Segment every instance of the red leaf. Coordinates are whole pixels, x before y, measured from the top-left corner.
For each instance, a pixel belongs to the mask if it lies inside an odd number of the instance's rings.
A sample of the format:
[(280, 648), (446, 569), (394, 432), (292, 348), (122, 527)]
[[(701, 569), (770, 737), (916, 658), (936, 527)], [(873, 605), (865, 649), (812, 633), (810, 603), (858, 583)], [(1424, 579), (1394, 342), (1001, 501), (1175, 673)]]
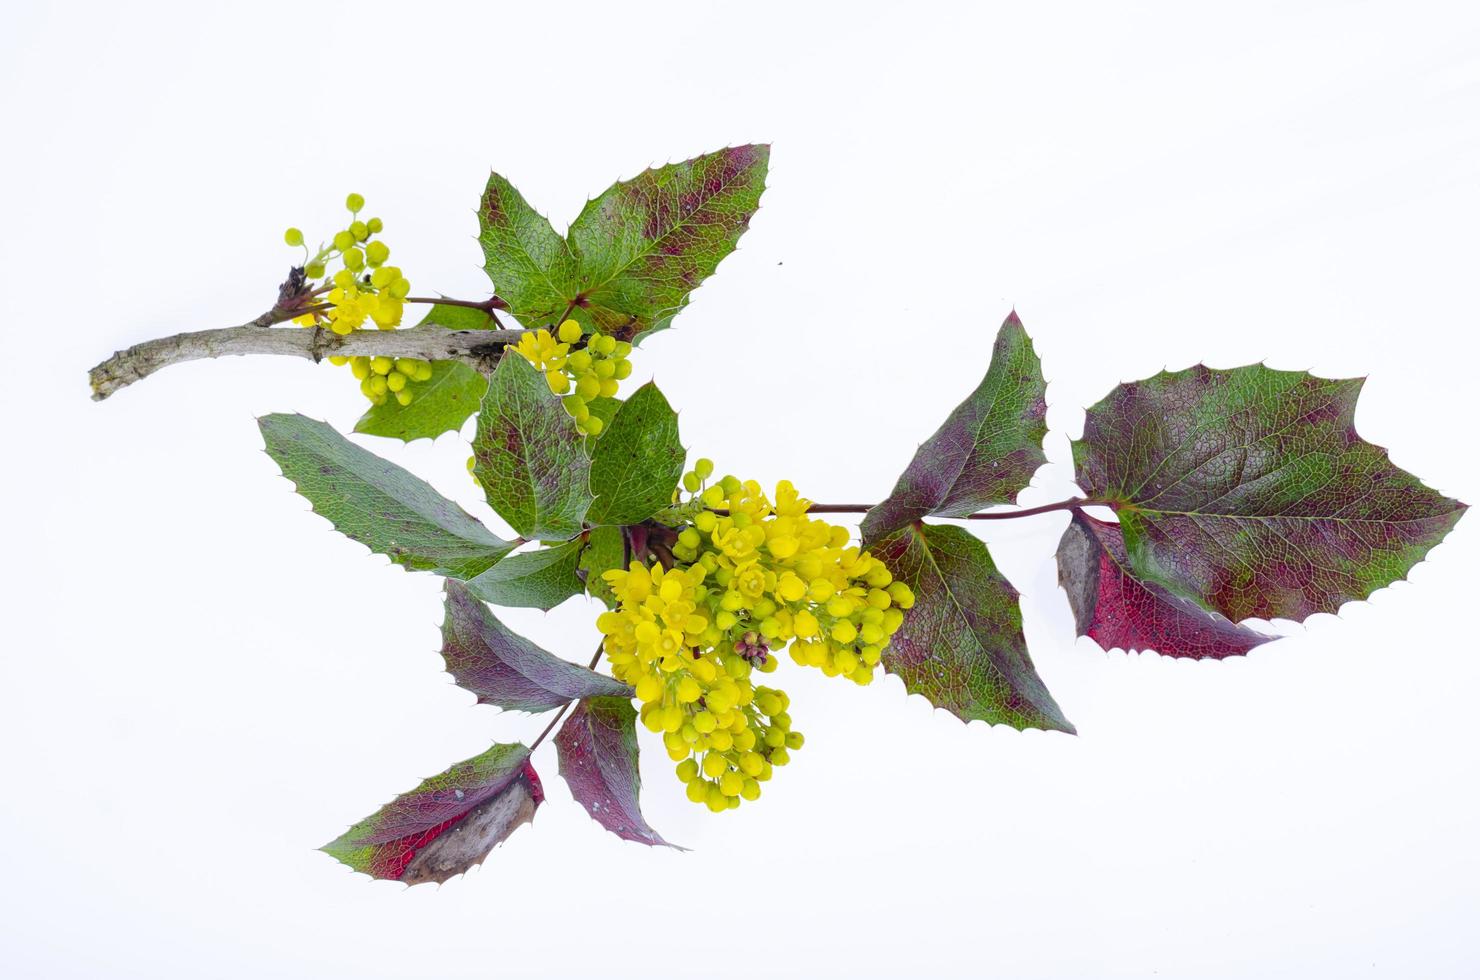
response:
[(410, 884), (432, 881), (442, 882), (482, 862), (489, 852), (520, 826), (531, 821), (544, 796), (540, 780), (528, 761), (529, 749), (519, 744), (496, 744), (488, 751), (423, 782), (417, 789), (402, 795), (321, 849), (346, 865), (378, 879), (397, 880)]
[(1154, 584), (1138, 578), (1130, 571), (1120, 527), (1075, 511), (1057, 550), (1060, 583), (1065, 589), (1074, 612), (1078, 634), (1091, 637), (1105, 649), (1150, 650), (1172, 657), (1215, 658), (1243, 655), (1255, 646), (1276, 639), (1208, 612)]

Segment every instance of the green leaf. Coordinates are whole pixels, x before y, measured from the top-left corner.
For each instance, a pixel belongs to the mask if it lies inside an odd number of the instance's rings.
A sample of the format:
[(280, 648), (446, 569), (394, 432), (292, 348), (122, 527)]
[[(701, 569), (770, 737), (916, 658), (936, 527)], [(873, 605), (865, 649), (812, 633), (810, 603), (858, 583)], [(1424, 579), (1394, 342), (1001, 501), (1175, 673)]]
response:
[(442, 882), (480, 863), (489, 852), (520, 826), (531, 821), (544, 796), (540, 780), (529, 762), (530, 749), (521, 744), (496, 744), (484, 753), (451, 767), (362, 820), (321, 850), (353, 869), (379, 879), (415, 884), (430, 881)]
[(1072, 444), (1078, 483), (1090, 497), (1116, 506), (1128, 562), (1135, 575), (1237, 622), (1247, 617), (1303, 619), (1316, 612), (1335, 613), (1343, 602), (1362, 599), (1403, 576), (1454, 527), (1466, 505), (1440, 495), (1391, 463), (1385, 450), (1358, 437), (1353, 417), (1362, 380), (1331, 380), (1254, 365), (1223, 371), (1200, 366), (1119, 386), (1088, 412), (1083, 438)]
[(493, 566), (515, 546), (491, 533), (479, 522), (418, 477), (350, 442), (326, 424), (300, 415), (272, 414), (258, 419), (268, 453), (305, 498), (342, 533), (410, 569), (431, 571), (457, 578), (471, 578)]
[(502, 357), (493, 374), (481, 408), (473, 446), (474, 474), (483, 487), (487, 501), (523, 538), (564, 539), (579, 533), (592, 498), (589, 486), (590, 461), (585, 453), (581, 436), (542, 376), (523, 356)]
[(496, 329), (498, 325), (491, 313), (484, 310), (463, 306), (437, 303), (431, 306), (427, 314), (417, 325), (422, 326), (439, 326), (452, 330), (481, 330)]
[(610, 608), (615, 608), (617, 604), (616, 596), (602, 576), (608, 570), (625, 568), (625, 548), (623, 538), (623, 530), (620, 526), (608, 525), (594, 528), (589, 533), (578, 564), (578, 575), (583, 578), (587, 592), (600, 600)]
[(733, 250), (759, 205), (767, 170), (769, 146), (762, 144), (729, 148), (680, 163), (649, 170), (630, 181), (619, 182), (589, 203), (571, 225), (568, 237), (578, 260), (578, 304), (573, 316), (589, 328), (628, 339), (667, 327), (697, 288)]
[(591, 524), (633, 524), (643, 521), (672, 503), (673, 493), (682, 474), (685, 452), (680, 443), (677, 416), (660, 390), (651, 381), (641, 387), (621, 404), (610, 424), (594, 447), (591, 465), (591, 490), (596, 496), (586, 516)]
[(509, 629), (466, 586), (454, 580), (446, 580), (445, 591), (442, 656), (457, 685), (475, 694), (479, 703), (534, 713), (547, 711), (586, 697), (633, 697), (633, 689), (611, 677), (560, 658)]
[(392, 398), (369, 409), (356, 423), (354, 432), (394, 438), (409, 442), (422, 438), (433, 439), (446, 432), (459, 430), (469, 417), (477, 411), (488, 386), (485, 378), (468, 365), (457, 361), (432, 362), (432, 376), (427, 382), (412, 382), (413, 401), (405, 407)]
[(865, 537), (879, 537), (926, 516), (963, 517), (990, 505), (1013, 503), (1039, 466), (1047, 461), (1041, 445), (1046, 434), (1046, 383), (1031, 341), (1014, 311), (1002, 325), (996, 339), (988, 372), (974, 391), (951, 414), (941, 428), (922, 445), (886, 500), (873, 507), (861, 525)]
[(578, 539), (537, 550), (510, 555), (482, 574), (467, 580), (467, 586), (476, 595), (489, 602), (508, 607), (530, 607), (548, 610), (582, 591), (582, 583), (575, 573), (583, 543)]
[[(410, 383), (413, 401), (404, 407), (393, 398), (371, 408), (357, 421), (354, 432), (393, 438), (408, 442), (421, 438), (435, 438), (445, 432), (458, 430), (478, 409), (487, 387), (487, 380), (470, 366), (458, 361), (433, 361), (432, 376), (428, 381)], [(467, 307), (435, 304), (417, 326), (436, 325), (455, 330), (490, 329), (496, 326), (488, 312)]]
[(1075, 731), (1043, 684), (1028, 656), (1016, 590), (998, 572), (984, 543), (957, 526), (912, 524), (868, 545), (872, 553), (915, 592), (915, 601), (883, 654), (885, 669), (901, 677), (908, 692), (921, 694), (937, 707), (945, 708), (964, 721), (977, 719), (1016, 727)]
[(512, 313), (528, 326), (551, 325), (577, 297), (576, 259), (566, 242), (541, 215), (534, 211), (517, 190), (501, 175), (494, 173), (489, 179), (479, 210), (480, 240), (485, 256), (485, 269), (493, 282), (496, 294), (508, 304)]

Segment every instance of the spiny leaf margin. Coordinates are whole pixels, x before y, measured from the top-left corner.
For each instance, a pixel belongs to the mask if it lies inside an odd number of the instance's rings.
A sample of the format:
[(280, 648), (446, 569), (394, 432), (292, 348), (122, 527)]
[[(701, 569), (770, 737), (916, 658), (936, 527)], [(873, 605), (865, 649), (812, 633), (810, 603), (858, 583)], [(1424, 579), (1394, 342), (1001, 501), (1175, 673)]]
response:
[(354, 870), (381, 879), (416, 884), (425, 881), (444, 881), (477, 863), (522, 824), (530, 822), (544, 795), (539, 778), (529, 762), (530, 749), (521, 744), (496, 743), (488, 750), (422, 782), (416, 789), (401, 795), (320, 849)]
[(538, 714), (586, 697), (633, 697), (633, 688), (598, 672), (559, 657), (506, 627), (466, 585), (449, 579), (444, 586), (444, 615), (441, 653), (448, 672), (459, 686), (475, 694), (479, 703)]
[(689, 296), (734, 249), (759, 205), (766, 178), (770, 145), (750, 144), (725, 149), (644, 172), (631, 180), (619, 182), (588, 203), (571, 225), (567, 238), (578, 260), (579, 291), (572, 314), (584, 327), (630, 341), (665, 328), (689, 301)]
[(1335, 613), (1345, 601), (1359, 600), (1403, 577), (1450, 531), (1467, 506), (1437, 493), (1391, 463), (1385, 450), (1359, 438), (1353, 418), (1363, 379), (1322, 379), (1305, 372), (1276, 370), (1257, 364), (1226, 370), (1198, 366), (1120, 385), (1088, 411), (1083, 438), (1072, 443), (1077, 482), (1090, 497), (1116, 507), (1130, 566), (1138, 578), (1155, 583), (1235, 622), (1251, 617), (1302, 620), (1317, 612)]
[(986, 374), (975, 390), (956, 408), (938, 430), (921, 445), (889, 496), (866, 514), (861, 526), (866, 537), (878, 538), (926, 516), (963, 517), (993, 504), (1012, 504), (1046, 459), (1042, 446), (1046, 433), (1046, 386), (1040, 362), (1027, 333), (1014, 310), (999, 328)]
[(303, 497), (342, 533), (409, 569), (435, 572), (457, 578), (472, 578), (492, 567), (515, 547), (490, 532), (478, 521), (414, 474), (352, 443), (327, 424), (295, 414), (269, 414), (258, 419), (267, 452)]
[(674, 491), (681, 476), (686, 454), (679, 437), (678, 416), (656, 385), (648, 381), (619, 405), (610, 423), (592, 449), (590, 485), (595, 498), (586, 516), (591, 524), (622, 525), (639, 523), (672, 504)]
[(1075, 732), (1037, 673), (1026, 648), (1017, 591), (997, 570), (984, 543), (957, 526), (915, 523), (868, 544), (869, 550), (915, 593), (915, 600), (882, 656), (885, 668), (902, 679), (908, 692), (920, 694), (964, 721), (977, 720), (1023, 729), (1032, 728)]

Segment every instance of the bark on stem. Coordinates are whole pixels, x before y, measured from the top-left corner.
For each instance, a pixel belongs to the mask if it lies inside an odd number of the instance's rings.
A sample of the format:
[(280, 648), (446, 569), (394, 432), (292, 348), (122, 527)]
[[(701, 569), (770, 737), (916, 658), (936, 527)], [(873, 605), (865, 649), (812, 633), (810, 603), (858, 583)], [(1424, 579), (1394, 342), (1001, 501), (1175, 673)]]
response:
[(391, 331), (362, 330), (343, 337), (323, 328), (265, 327), (251, 323), (229, 328), (191, 332), (148, 341), (118, 352), (89, 371), (94, 400), (101, 400), (171, 364), (232, 355), (272, 355), (295, 356), (318, 361), (329, 355), (411, 357), (427, 360), (460, 360), (486, 373), (496, 364), (506, 343), (517, 343), (523, 330), (449, 330), (439, 326), (423, 326)]

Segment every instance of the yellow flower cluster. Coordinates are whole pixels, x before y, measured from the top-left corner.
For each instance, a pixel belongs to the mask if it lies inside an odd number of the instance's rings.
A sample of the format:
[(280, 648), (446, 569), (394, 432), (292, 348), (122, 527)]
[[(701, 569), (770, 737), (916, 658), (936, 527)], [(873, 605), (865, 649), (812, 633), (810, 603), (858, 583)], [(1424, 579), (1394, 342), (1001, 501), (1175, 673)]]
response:
[(647, 729), (661, 733), (690, 799), (718, 812), (760, 797), (760, 783), (770, 779), (774, 767), (789, 762), (788, 750), (802, 747), (802, 733), (791, 731), (785, 693), (750, 683), (752, 669), (775, 670), (775, 658), (755, 658), (729, 642), (712, 617), (714, 591), (705, 586), (706, 571), (702, 565), (665, 570), (659, 563), (649, 568), (634, 560), (628, 569), (607, 571), (604, 576), (619, 600), (618, 609), (601, 614), (597, 624), (605, 637), (604, 649), (616, 677), (634, 686), (641, 704), (640, 717)]
[(525, 332), (514, 349), (543, 373), (552, 393), (563, 396), (562, 405), (575, 420), (579, 430), (589, 435), (599, 435), (604, 424), (601, 418), (590, 411), (589, 403), (598, 398), (612, 398), (618, 393), (620, 381), (631, 375), (632, 367), (628, 359), (632, 345), (602, 334), (592, 335), (585, 344), (572, 350), (582, 339), (583, 331), (575, 320), (565, 320), (553, 335), (546, 329)]
[[(314, 291), (326, 307), (295, 318), (293, 322), (305, 327), (323, 326), (340, 335), (348, 335), (371, 321), (380, 330), (392, 330), (400, 326), (411, 285), (397, 266), (386, 265), (391, 250), (381, 241), (372, 238), (384, 228), (380, 217), (361, 220), (357, 214), (365, 205), (360, 194), (350, 194), (346, 200), (352, 219), (347, 228), (337, 231), (330, 242), (304, 262), (304, 275), (311, 281), (325, 278), (330, 264), (338, 261), (342, 266)], [(403, 407), (413, 400), (410, 383), (431, 378), (430, 364), (413, 359), (401, 359), (330, 356), (331, 363), (350, 366), (364, 394), (374, 404), (383, 404), (393, 396)], [(287, 244), (297, 247), (305, 245), (301, 230), (289, 227), (284, 237)]]
[[(796, 663), (819, 668), (828, 676), (845, 676), (861, 685), (870, 683), (883, 653), (915, 599), (907, 584), (896, 582), (880, 560), (850, 544), (848, 529), (806, 516), (812, 501), (801, 498), (789, 480), (778, 483), (773, 506), (756, 482), (728, 476), (696, 494), (700, 508), (680, 534), (672, 552), (677, 559), (705, 567), (722, 590), (715, 624), (766, 650), (789, 644), (789, 654)], [(712, 465), (702, 459), (694, 471), (684, 475), (684, 488), (693, 494), (707, 477)]]
[(431, 363), (421, 359), (355, 356), (350, 358), (330, 358), (337, 363), (348, 362), (354, 377), (361, 382), (361, 390), (374, 404), (382, 404), (390, 397), (395, 397), (402, 406), (410, 404), (413, 394), (408, 386), (412, 382), (423, 382), (431, 379), (433, 372)]
[(634, 687), (646, 728), (661, 732), (690, 798), (718, 812), (760, 795), (760, 784), (804, 742), (792, 729), (785, 692), (751, 685), (751, 671), (774, 672), (777, 662), (771, 651), (789, 643), (792, 660), (866, 685), (915, 596), (874, 557), (849, 543), (847, 530), (807, 516), (809, 505), (788, 481), (778, 484), (774, 506), (756, 483), (727, 476), (705, 489), (714, 464), (702, 458), (682, 481), (692, 500), (676, 504), (675, 513), (689, 515), (671, 544), (672, 566), (634, 562), (627, 568), (604, 572), (618, 605), (597, 620), (614, 675)]

